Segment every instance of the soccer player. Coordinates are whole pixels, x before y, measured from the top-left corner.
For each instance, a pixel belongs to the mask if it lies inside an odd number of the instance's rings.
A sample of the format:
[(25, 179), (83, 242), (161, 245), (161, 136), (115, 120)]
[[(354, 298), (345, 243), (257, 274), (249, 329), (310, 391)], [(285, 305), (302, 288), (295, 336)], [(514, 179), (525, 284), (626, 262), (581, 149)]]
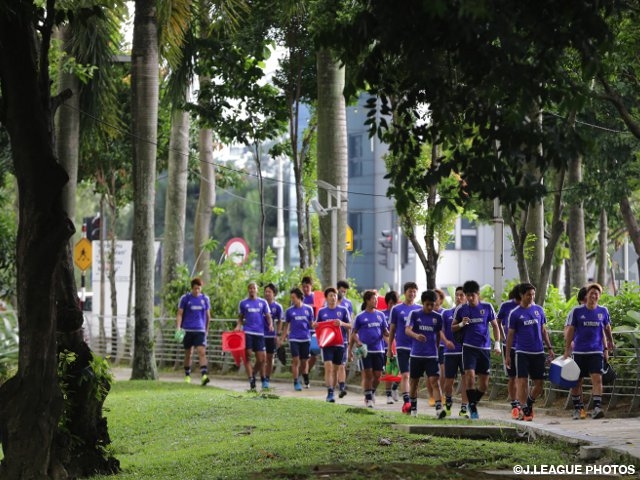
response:
[[(385, 302), (388, 308), (383, 312), (388, 325), (389, 326), (391, 309), (399, 302), (399, 296), (397, 292), (392, 290), (385, 294)], [(398, 391), (398, 382), (385, 382), (386, 404), (393, 404), (399, 400)], [(386, 345), (386, 352), (387, 360), (394, 356), (392, 352), (393, 348), (393, 345)]]
[[(312, 326), (317, 328), (317, 324), (325, 322), (331, 322), (336, 326), (340, 326), (343, 339), (347, 337), (348, 332), (351, 328), (349, 311), (346, 308), (337, 304), (338, 298), (338, 291), (334, 288), (329, 286), (324, 292), (327, 305), (319, 310), (316, 323)], [(342, 345), (337, 345), (322, 347), (322, 356), (324, 364), (324, 370), (325, 382), (327, 389), (327, 396), (326, 401), (331, 403), (335, 402), (334, 390), (337, 382), (338, 369), (343, 363), (344, 353), (344, 340)]]
[(432, 389), (437, 419), (445, 418), (446, 413), (442, 406), (442, 399), (439, 378), (439, 367), (438, 352), (440, 341), (444, 342), (448, 348), (454, 348), (453, 342), (445, 338), (442, 328), (442, 315), (435, 310), (437, 299), (437, 293), (432, 290), (427, 290), (421, 294), (422, 309), (412, 311), (407, 320), (405, 334), (413, 340), (410, 355), (410, 398), (411, 408), (410, 415), (417, 416), (417, 401), (419, 381), (426, 374), (428, 382)]
[(362, 358), (363, 372), (363, 383), (365, 398), (365, 403), (368, 408), (373, 408), (374, 402), (373, 398), (384, 367), (384, 341), (386, 336), (388, 341), (389, 333), (386, 321), (383, 313), (375, 308), (377, 304), (377, 293), (371, 290), (364, 292), (363, 297), (366, 308), (356, 316), (353, 324), (349, 347), (352, 352), (354, 345), (366, 344), (368, 352), (366, 357)]
[(580, 377), (576, 386), (571, 389), (572, 400), (574, 407), (573, 419), (585, 419), (586, 415), (582, 395), (582, 377), (590, 376), (592, 385), (593, 405), (592, 418), (597, 419), (604, 417), (604, 412), (601, 407), (602, 391), (602, 373), (604, 356), (603, 345), (610, 353), (614, 348), (609, 314), (606, 307), (598, 305), (599, 300), (602, 293), (602, 288), (597, 282), (587, 286), (586, 303), (573, 308), (569, 314), (566, 325), (564, 359), (573, 353), (573, 358), (580, 368)]
[(271, 316), (274, 326), (272, 330), (268, 330), (268, 324), (265, 316), (265, 339), (266, 359), (264, 367), (264, 374), (262, 378), (262, 388), (266, 389), (270, 388), (270, 378), (273, 368), (273, 362), (274, 354), (279, 345), (279, 336), (282, 328), (283, 308), (275, 299), (277, 295), (277, 288), (273, 283), (269, 283), (264, 288), (264, 298), (268, 305)]
[[(443, 330), (446, 338), (453, 342), (453, 348), (448, 348), (445, 343), (444, 360), (445, 380), (444, 384), (445, 406), (445, 411), (448, 416), (451, 416), (453, 385), (459, 371), (463, 380), (464, 378), (464, 373), (462, 361), (462, 345), (454, 341), (453, 335), (451, 330), (455, 308), (466, 300), (463, 291), (462, 286), (458, 286), (455, 291), (454, 298), (454, 307), (447, 309), (442, 312), (443, 326)], [(461, 408), (459, 414), (460, 417), (468, 418), (469, 416), (467, 409), (468, 400), (465, 388), (461, 388)]]
[[(506, 373), (508, 377), (507, 390), (511, 405), (513, 419), (518, 419), (521, 411), (521, 408), (516, 389), (515, 350), (508, 350), (503, 343), (503, 359)], [(497, 317), (501, 331), (501, 339), (506, 342), (508, 330), (509, 330), (508, 321), (509, 314), (512, 310), (520, 305), (520, 285), (516, 284), (509, 293), (508, 300), (504, 302), (500, 305)], [(506, 361), (506, 356), (510, 356), (510, 362)], [(514, 338), (514, 346), (516, 341)]]
[[(348, 344), (349, 339), (347, 335), (351, 332), (345, 329), (343, 332), (344, 346), (344, 356), (341, 365), (338, 366), (337, 371), (337, 380), (339, 387), (339, 397), (342, 398), (347, 394), (346, 385), (346, 371)], [(341, 280), (337, 282), (337, 293), (338, 305), (344, 307), (348, 310), (351, 319), (353, 319), (353, 306), (351, 301), (346, 296), (347, 292), (350, 288), (349, 283), (345, 280)]]
[[(315, 305), (315, 300), (313, 286), (313, 279), (309, 276), (304, 276), (301, 281), (301, 288), (304, 296), (303, 301), (304, 305), (309, 305), (312, 309), (315, 317), (318, 311)], [(315, 366), (317, 356), (321, 353), (319, 349), (314, 348), (310, 350), (310, 356), (308, 362), (308, 372)], [(304, 387), (308, 389), (310, 387), (307, 375), (304, 385)], [(310, 333), (312, 337), (315, 333), (312, 328)]]
[(306, 388), (309, 388), (309, 366), (308, 362), (310, 355), (310, 333), (314, 319), (314, 315), (313, 308), (303, 303), (304, 293), (298, 288), (293, 288), (290, 292), (290, 298), (292, 306), (287, 309), (284, 316), (285, 322), (282, 333), (281, 342), (284, 343), (288, 336), (292, 360), (291, 370), (293, 378), (294, 388), (297, 391), (302, 391), (302, 386), (298, 378), (302, 374)]
[[(439, 376), (440, 387), (441, 391), (444, 390), (444, 381), (445, 377), (444, 366), (444, 342), (440, 342), (438, 349), (438, 359), (440, 375)], [(434, 308), (435, 311), (441, 314), (444, 310), (443, 306), (445, 299), (445, 294), (443, 290), (436, 288), (434, 290), (437, 296), (436, 302)], [(431, 383), (428, 380), (426, 384), (429, 400), (429, 406), (435, 406), (435, 400)]]
[(411, 281), (405, 283), (403, 287), (404, 297), (403, 302), (398, 304), (391, 309), (390, 320), (390, 339), (389, 344), (395, 340), (396, 344), (396, 349), (399, 371), (401, 376), (400, 387), (403, 398), (402, 412), (410, 415), (411, 407), (409, 389), (409, 360), (412, 343), (412, 339), (406, 335), (405, 330), (407, 317), (411, 311), (423, 308), (415, 303), (418, 289), (416, 283)]
[(183, 339), (184, 355), (184, 361), (185, 383), (191, 383), (191, 374), (192, 352), (195, 347), (197, 350), (198, 358), (201, 375), (201, 385), (205, 386), (209, 383), (208, 372), (208, 367), (206, 355), (207, 334), (211, 317), (210, 316), (210, 302), (209, 297), (202, 293), (202, 281), (198, 278), (191, 279), (191, 291), (180, 298), (176, 321), (178, 330), (182, 329), (186, 332)]
[[(463, 366), (465, 374), (465, 386), (469, 403), (470, 419), (479, 419), (477, 405), (488, 388), (490, 365), (491, 338), (489, 329), (491, 325), (495, 341), (493, 351), (497, 354), (501, 354), (500, 333), (493, 307), (490, 303), (481, 302), (479, 294), (480, 288), (476, 281), (471, 280), (465, 282), (462, 287), (467, 302), (458, 306), (454, 314), (454, 322), (452, 326), (452, 331), (463, 330), (464, 337), (462, 349)], [(476, 375), (479, 382), (476, 388)]]
[[(258, 289), (256, 282), (250, 282), (248, 285), (248, 297), (239, 302), (238, 308), (239, 314), (235, 331), (245, 330), (245, 345), (246, 353), (244, 362), (244, 366), (249, 380), (251, 390), (255, 390), (256, 385), (255, 372), (262, 373), (264, 364), (266, 359), (265, 334), (265, 320), (266, 322), (266, 330), (270, 332), (274, 330), (273, 323), (268, 305), (266, 301), (257, 295)], [(255, 367), (251, 363), (251, 352), (255, 353)]]
[[(522, 283), (519, 288), (520, 304), (508, 314), (508, 333), (506, 347), (509, 352), (513, 348), (515, 352), (516, 388), (520, 407), (517, 419), (532, 421), (534, 414), (533, 405), (537, 397), (542, 393), (545, 369), (545, 360), (544, 345), (547, 346), (550, 359), (554, 356), (552, 347), (546, 327), (546, 317), (543, 309), (534, 303), (536, 290), (531, 283)], [(511, 356), (507, 355), (505, 359), (505, 367), (513, 369)], [(533, 386), (530, 391), (528, 386), (529, 378), (532, 380)]]

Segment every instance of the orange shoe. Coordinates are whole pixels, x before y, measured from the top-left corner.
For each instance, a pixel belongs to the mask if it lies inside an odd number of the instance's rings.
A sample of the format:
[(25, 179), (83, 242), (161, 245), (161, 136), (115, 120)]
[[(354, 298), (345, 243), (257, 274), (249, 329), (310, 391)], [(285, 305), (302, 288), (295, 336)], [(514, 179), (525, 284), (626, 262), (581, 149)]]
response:
[(520, 411), (520, 407), (518, 406), (512, 408), (511, 415), (512, 419), (517, 420), (519, 419)]

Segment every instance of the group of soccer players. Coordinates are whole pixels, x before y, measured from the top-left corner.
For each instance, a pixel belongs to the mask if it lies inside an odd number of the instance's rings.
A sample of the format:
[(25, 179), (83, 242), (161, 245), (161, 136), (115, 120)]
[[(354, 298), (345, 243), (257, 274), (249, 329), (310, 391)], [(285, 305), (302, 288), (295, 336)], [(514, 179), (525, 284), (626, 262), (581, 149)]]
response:
[[(357, 356), (360, 363), (365, 406), (373, 408), (377, 389), (388, 358), (396, 356), (400, 381), (386, 384), (387, 403), (393, 403), (402, 397), (402, 413), (417, 415), (419, 379), (426, 376), (430, 400), (438, 419), (451, 415), (453, 384), (459, 371), (462, 375), (462, 400), (459, 416), (475, 419), (479, 418), (477, 405), (488, 388), (492, 349), (497, 355), (503, 351), (513, 418), (528, 421), (533, 419), (533, 404), (542, 391), (546, 363), (554, 354), (547, 330), (544, 310), (535, 303), (535, 288), (530, 282), (516, 285), (496, 315), (492, 304), (480, 301), (480, 285), (472, 279), (456, 289), (453, 308), (446, 310), (442, 308), (444, 293), (439, 290), (425, 290), (420, 297), (420, 303), (416, 303), (418, 288), (415, 282), (404, 283), (402, 303), (395, 292), (388, 292), (385, 298), (388, 308), (384, 311), (378, 310), (378, 294), (372, 290), (364, 291), (362, 311), (354, 317), (352, 303), (345, 297), (350, 284), (344, 281), (324, 290), (324, 301), (320, 305), (315, 301), (311, 277), (303, 277), (301, 287), (289, 290), (290, 306), (285, 310), (275, 299), (278, 293), (275, 285), (267, 284), (261, 298), (255, 281), (248, 284), (248, 296), (239, 303), (236, 331), (244, 330), (246, 355), (244, 364), (251, 390), (256, 388), (256, 375), (260, 376), (262, 389), (269, 389), (275, 351), (288, 341), (294, 390), (309, 388), (309, 372), (317, 355), (322, 354), (328, 402), (335, 402), (336, 390), (340, 399), (347, 394), (345, 383), (347, 363)], [(565, 325), (565, 357), (572, 356), (582, 371), (578, 385), (571, 390), (575, 419), (587, 418), (582, 395), (582, 377), (590, 376), (593, 388), (593, 418), (601, 418), (602, 370), (607, 353), (614, 349), (608, 311), (598, 303), (603, 288), (594, 282), (580, 291), (584, 300), (570, 312)], [(185, 349), (185, 380), (190, 382), (191, 351), (197, 349), (203, 386), (209, 383), (205, 350), (210, 313), (209, 299), (201, 292), (202, 282), (197, 278), (192, 280), (191, 291), (180, 299), (176, 326), (186, 332), (182, 341)]]

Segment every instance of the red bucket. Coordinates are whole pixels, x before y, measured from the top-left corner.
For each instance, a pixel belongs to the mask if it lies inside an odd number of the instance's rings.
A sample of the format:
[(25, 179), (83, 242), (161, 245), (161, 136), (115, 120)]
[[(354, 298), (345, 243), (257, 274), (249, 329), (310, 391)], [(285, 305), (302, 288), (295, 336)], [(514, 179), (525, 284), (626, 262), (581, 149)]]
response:
[(222, 332), (222, 350), (231, 352), (245, 349), (245, 336), (244, 332), (230, 331), (232, 332)]
[(238, 332), (234, 331), (222, 333), (222, 350), (231, 353), (234, 359), (236, 366), (240, 366), (240, 364), (246, 361), (245, 342), (245, 335), (243, 331)]
[(318, 345), (322, 348), (333, 346), (343, 346), (343, 339), (341, 327), (336, 325), (331, 321), (325, 321), (323, 322), (318, 322), (316, 326), (316, 334)]

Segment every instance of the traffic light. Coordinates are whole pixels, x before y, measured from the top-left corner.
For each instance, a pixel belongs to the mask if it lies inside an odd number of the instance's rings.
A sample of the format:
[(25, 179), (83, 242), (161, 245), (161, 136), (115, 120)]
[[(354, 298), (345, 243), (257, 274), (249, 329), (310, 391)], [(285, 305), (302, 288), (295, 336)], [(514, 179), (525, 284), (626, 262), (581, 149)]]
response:
[(84, 223), (86, 227), (86, 238), (90, 241), (96, 241), (100, 240), (101, 236), (101, 219), (99, 215), (91, 217), (84, 217)]
[(378, 241), (380, 245), (387, 249), (391, 250), (393, 245), (393, 237), (394, 239), (393, 231), (389, 229), (390, 230), (382, 230), (381, 234), (382, 236)]
[(381, 232), (382, 236), (378, 240), (378, 242), (383, 248), (377, 252), (381, 257), (379, 260), (379, 264), (383, 265), (387, 268), (389, 268), (394, 235), (392, 230), (384, 230)]

